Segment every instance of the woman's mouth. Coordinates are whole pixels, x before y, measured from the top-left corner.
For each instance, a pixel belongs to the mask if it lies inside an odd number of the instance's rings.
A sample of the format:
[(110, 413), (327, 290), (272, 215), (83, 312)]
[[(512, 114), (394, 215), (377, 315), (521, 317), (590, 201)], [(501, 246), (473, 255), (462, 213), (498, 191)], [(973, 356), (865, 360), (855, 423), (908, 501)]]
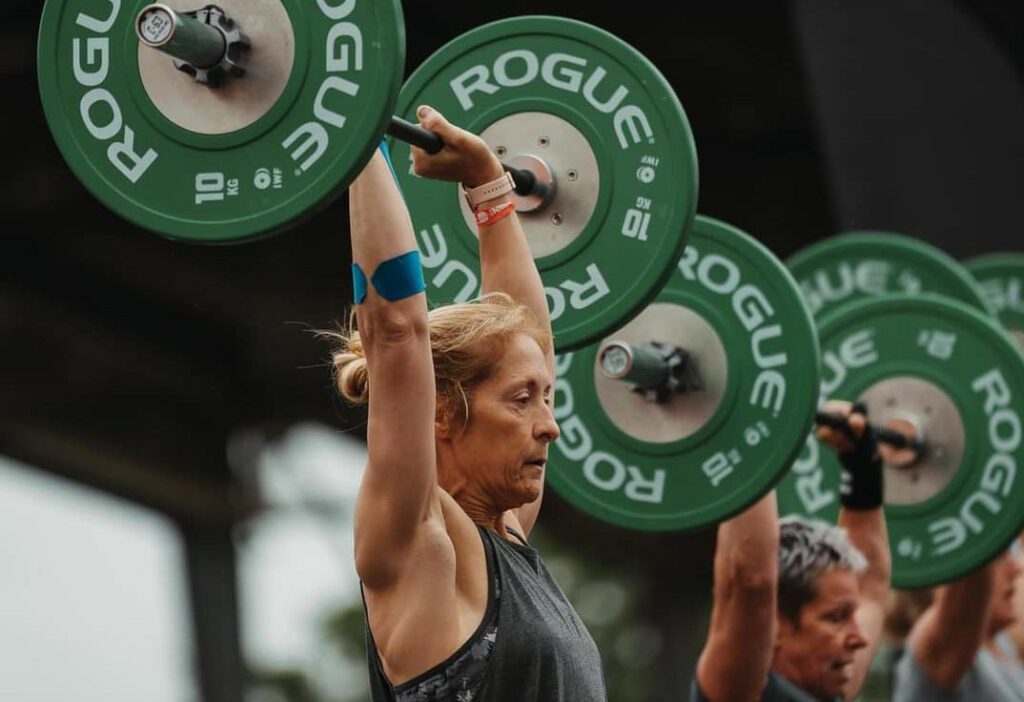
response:
[(852, 676), (852, 668), (853, 662), (852, 658), (847, 660), (838, 660), (833, 662), (832, 669), (841, 675), (844, 680), (849, 680)]

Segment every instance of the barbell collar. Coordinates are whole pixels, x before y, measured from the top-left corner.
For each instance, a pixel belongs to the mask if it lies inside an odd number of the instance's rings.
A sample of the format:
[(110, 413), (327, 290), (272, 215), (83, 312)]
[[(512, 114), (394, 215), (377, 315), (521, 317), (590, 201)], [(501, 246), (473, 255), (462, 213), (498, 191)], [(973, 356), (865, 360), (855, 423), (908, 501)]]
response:
[(643, 345), (634, 345), (622, 340), (612, 340), (603, 345), (599, 353), (598, 363), (603, 375), (608, 378), (622, 381), (634, 385), (634, 391), (643, 395), (651, 401), (661, 403), (667, 402), (674, 394), (704, 389), (694, 357), (687, 351), (677, 347), (653, 342)]
[(165, 4), (156, 3), (147, 6), (139, 12), (135, 25), (137, 37), (142, 44), (158, 50), (199, 69), (207, 69), (218, 65), (224, 60), (227, 50), (227, 41), (223, 33), (213, 26), (186, 14), (177, 12)]
[(642, 346), (635, 346), (624, 341), (615, 340), (606, 344), (601, 350), (599, 361), (602, 372), (608, 378), (621, 380), (645, 389), (657, 388), (667, 383), (671, 372), (668, 362), (660, 355)]

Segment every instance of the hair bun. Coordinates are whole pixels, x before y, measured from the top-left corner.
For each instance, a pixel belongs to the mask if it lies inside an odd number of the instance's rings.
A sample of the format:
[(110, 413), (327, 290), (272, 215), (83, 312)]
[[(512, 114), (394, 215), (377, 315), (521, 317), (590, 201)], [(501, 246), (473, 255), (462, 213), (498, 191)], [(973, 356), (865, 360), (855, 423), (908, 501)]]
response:
[(339, 392), (345, 400), (354, 405), (362, 405), (367, 403), (369, 395), (368, 390), (369, 379), (367, 362), (364, 355), (349, 350), (336, 353), (334, 357), (334, 362), (336, 385)]

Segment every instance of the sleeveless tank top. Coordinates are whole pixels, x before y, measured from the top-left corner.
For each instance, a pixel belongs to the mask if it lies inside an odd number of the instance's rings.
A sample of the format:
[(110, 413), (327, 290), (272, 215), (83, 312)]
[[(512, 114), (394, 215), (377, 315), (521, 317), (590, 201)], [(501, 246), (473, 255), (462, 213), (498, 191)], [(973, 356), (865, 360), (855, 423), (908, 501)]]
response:
[(1012, 665), (1008, 667), (994, 658), (990, 652), (984, 649), (979, 650), (972, 666), (964, 675), (953, 690), (947, 692), (936, 687), (919, 663), (911, 650), (907, 649), (895, 668), (893, 702), (1024, 702), (1024, 690), (1020, 689), (1012, 673)]
[(562, 702), (570, 700), (607, 701), (600, 656), (595, 643), (574, 609), (549, 573), (535, 550), (524, 543), (514, 543), (478, 526), (485, 550), (489, 584), (488, 604), (481, 624), (470, 638), (446, 660), (422, 674), (398, 686), (392, 686), (384, 673), (368, 623), (366, 637), (371, 697), (372, 702)]

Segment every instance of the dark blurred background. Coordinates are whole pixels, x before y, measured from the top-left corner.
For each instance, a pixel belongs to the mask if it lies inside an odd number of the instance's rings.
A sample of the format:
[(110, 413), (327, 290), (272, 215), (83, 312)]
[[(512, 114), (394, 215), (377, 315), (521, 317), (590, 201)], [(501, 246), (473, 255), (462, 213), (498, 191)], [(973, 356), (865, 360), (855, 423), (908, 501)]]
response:
[[(361, 616), (349, 560), (351, 480), (338, 488), (341, 507), (326, 504), (309, 485), (289, 502), (272, 482), (290, 470), (286, 454), (308, 464), (308, 454), (293, 448), (311, 435), (346, 446), (356, 472), (365, 415), (338, 402), (330, 388), (327, 347), (310, 333), (343, 319), (351, 297), (345, 199), (282, 235), (243, 246), (203, 247), (170, 242), (121, 221), (93, 199), (63, 163), (42, 116), (36, 81), (35, 44), (42, 2), (7, 0), (0, 44), (0, 74), (9, 93), (0, 112), (6, 177), (0, 190), (0, 345), (2, 357), (0, 456), (0, 542), (0, 613), (35, 612), (22, 629), (0, 623), (0, 698), (49, 701), (53, 681), (71, 680), (62, 641), (85, 649), (125, 646), (125, 658), (95, 662), (75, 689), (76, 700), (165, 699), (214, 702), (364, 699), (360, 662)], [(700, 210), (751, 232), (782, 258), (812, 242), (848, 229), (890, 229), (931, 241), (956, 257), (1021, 248), (1018, 221), (1024, 183), (1023, 4), (1009, 0), (768, 0), (756, 3), (520, 1), (486, 3), (457, 0), (445, 3), (406, 2), (407, 74), (445, 42), (485, 22), (526, 13), (573, 17), (606, 28), (643, 52), (667, 77), (688, 112), (700, 158)], [(538, 538), (602, 644), (613, 700), (683, 700), (706, 629), (714, 532), (659, 536), (614, 530), (584, 516), (549, 491)], [(144, 577), (148, 561), (131, 561), (133, 551), (87, 536), (96, 554), (72, 567), (61, 549), (87, 533), (72, 520), (77, 499), (113, 531), (143, 533), (140, 519), (160, 533), (162, 578), (173, 581), (161, 618), (178, 631), (168, 651), (119, 637), (118, 620), (138, 615), (137, 642), (153, 642), (144, 624), (159, 614), (152, 607), (131, 608), (142, 587), (125, 586), (126, 579)], [(302, 537), (331, 541), (337, 567), (318, 596), (325, 604), (303, 621), (312, 644), (275, 651), (275, 629), (260, 622), (278, 585), (308, 604), (311, 561), (287, 560), (306, 546), (260, 548), (268, 523), (284, 513), (319, 525)], [(176, 659), (164, 697), (142, 696), (130, 670), (163, 655)], [(76, 621), (83, 611), (106, 606), (110, 614)], [(18, 504), (39, 509), (14, 522)]]

